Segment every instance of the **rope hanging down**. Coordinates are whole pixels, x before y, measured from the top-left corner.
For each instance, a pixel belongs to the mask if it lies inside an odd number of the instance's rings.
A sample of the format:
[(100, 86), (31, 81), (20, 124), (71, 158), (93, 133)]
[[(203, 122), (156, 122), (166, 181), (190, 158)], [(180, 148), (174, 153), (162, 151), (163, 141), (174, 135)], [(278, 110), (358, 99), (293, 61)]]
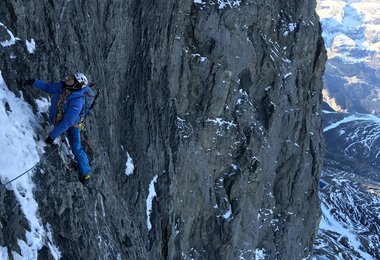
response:
[[(12, 179), (12, 180), (9, 181), (4, 184), (0, 184), (5, 187), (8, 184), (16, 180), (21, 177), (35, 168), (39, 165), (43, 163), (41, 162), (39, 162), (32, 167), (26, 171)], [(57, 152), (58, 147), (56, 147), (53, 151), (48, 154), (45, 158), (43, 158), (44, 160), (49, 158), (56, 150)]]

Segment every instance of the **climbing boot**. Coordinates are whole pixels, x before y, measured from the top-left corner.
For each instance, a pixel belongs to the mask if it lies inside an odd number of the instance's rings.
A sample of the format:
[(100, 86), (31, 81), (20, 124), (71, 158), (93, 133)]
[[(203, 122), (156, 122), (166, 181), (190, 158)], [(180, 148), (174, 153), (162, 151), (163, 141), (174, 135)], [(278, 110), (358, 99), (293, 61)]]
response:
[(91, 176), (89, 173), (88, 175), (82, 176), (79, 177), (79, 181), (83, 184), (81, 185), (88, 186), (89, 182), (90, 182)]

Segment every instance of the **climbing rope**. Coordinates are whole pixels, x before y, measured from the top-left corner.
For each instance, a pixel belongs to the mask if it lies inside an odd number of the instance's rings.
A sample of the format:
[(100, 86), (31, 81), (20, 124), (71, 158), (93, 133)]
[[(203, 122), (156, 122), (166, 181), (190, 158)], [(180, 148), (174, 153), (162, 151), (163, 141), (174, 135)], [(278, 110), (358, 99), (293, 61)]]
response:
[[(11, 180), (3, 184), (1, 182), (1, 185), (5, 187), (5, 186), (21, 177), (29, 172), (38, 166), (42, 164), (42, 162), (39, 162), (32, 167), (26, 171), (21, 174), (17, 176)], [(58, 150), (58, 147), (56, 147), (53, 151), (48, 154), (45, 158), (43, 158), (44, 160), (48, 159), (51, 155)]]

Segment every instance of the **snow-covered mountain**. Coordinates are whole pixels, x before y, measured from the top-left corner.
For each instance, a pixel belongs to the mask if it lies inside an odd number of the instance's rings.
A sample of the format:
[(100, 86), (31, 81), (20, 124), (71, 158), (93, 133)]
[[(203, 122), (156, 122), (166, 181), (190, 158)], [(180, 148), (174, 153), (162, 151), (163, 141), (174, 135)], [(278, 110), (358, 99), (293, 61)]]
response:
[(380, 153), (380, 118), (372, 115), (364, 114), (349, 114), (329, 112), (324, 112), (324, 133), (326, 148), (324, 167), (321, 176), (320, 196), (321, 200), (322, 216), (319, 233), (315, 245), (314, 255), (316, 259), (380, 259), (380, 239), (379, 235), (380, 227), (380, 165), (379, 161)]
[(325, 119), (329, 124), (324, 130), (325, 141), (327, 149), (326, 152), (326, 160), (325, 166), (332, 164), (330, 161), (340, 161), (340, 166), (335, 165), (336, 169), (338, 167), (342, 170), (348, 170), (355, 171), (372, 179), (380, 181), (380, 160), (379, 162), (380, 153), (379, 149), (380, 145), (380, 118), (372, 115), (360, 114), (351, 115), (335, 113), (328, 114), (325, 114)]
[(380, 259), (380, 239), (379, 235), (380, 229), (380, 221), (379, 217), (380, 211), (380, 188), (379, 183), (359, 175), (355, 172), (330, 170), (326, 170), (322, 172), (322, 188), (320, 189), (322, 216), (320, 227), (317, 238), (314, 245), (314, 253), (315, 259)]
[(380, 1), (376, 0), (342, 0), (338, 1), (324, 0), (319, 0), (317, 9), (321, 20), (323, 31), (323, 35), (328, 53), (329, 60), (326, 65), (325, 82), (325, 89), (324, 96), (326, 101), (337, 111), (343, 111), (376, 114), (380, 114), (380, 93), (379, 89), (380, 83), (380, 16), (378, 15), (380, 11)]
[(379, 67), (380, 63), (380, 0), (343, 0), (337, 1), (319, 0), (317, 9), (320, 16), (323, 30), (323, 35), (328, 55), (324, 80), (325, 85), (324, 94), (324, 99), (332, 109), (346, 113), (339, 113), (324, 111), (323, 115), (324, 123), (324, 136), (326, 149), (323, 169), (321, 176), (320, 192), (322, 215), (319, 231), (314, 246), (314, 259), (380, 259), (380, 160), (380, 118), (375, 115), (380, 115), (380, 71)]

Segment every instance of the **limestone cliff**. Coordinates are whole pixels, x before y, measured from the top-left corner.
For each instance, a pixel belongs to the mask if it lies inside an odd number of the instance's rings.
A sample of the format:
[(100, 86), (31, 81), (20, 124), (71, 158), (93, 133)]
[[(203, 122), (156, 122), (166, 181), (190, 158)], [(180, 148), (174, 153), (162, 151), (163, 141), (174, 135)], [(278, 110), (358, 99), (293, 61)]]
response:
[[(20, 38), (36, 40), (36, 52), (29, 55), (22, 40), (8, 48), (0, 48), (0, 65), (5, 81), (15, 92), (20, 88), (19, 81), (30, 77), (57, 81), (71, 71), (82, 70), (102, 89), (94, 117), (88, 118), (89, 139), (95, 150), (93, 189), (83, 188), (71, 170), (67, 170), (58, 155), (50, 160), (50, 164), (35, 174), (36, 193), (41, 218), (50, 224), (54, 240), (65, 259), (261, 259), (300, 259), (310, 256), (320, 214), (317, 190), (323, 150), (320, 110), (322, 86), (321, 79), (326, 59), (318, 17), (315, 12), (316, 2), (303, 0), (280, 1), (225, 1), (221, 0), (193, 1), (189, 0), (93, 1), (26, 1), (6, 0), (0, 2), (0, 20)], [(17, 251), (16, 239), (23, 239), (22, 231), (10, 234), (12, 220), (2, 222), (1, 245)], [(127, 151), (133, 159), (135, 169), (132, 175), (125, 175)], [(2, 216), (15, 215), (22, 219), (16, 207), (2, 208)], [(156, 194), (152, 199), (151, 213), (147, 214), (149, 187), (154, 187)], [(23, 89), (25, 98), (33, 104), (37, 91)], [(48, 259), (52, 256), (47, 245), (41, 249), (40, 259)], [(2, 203), (15, 202), (10, 193), (1, 192)], [(18, 58), (10, 59), (11, 53)]]

